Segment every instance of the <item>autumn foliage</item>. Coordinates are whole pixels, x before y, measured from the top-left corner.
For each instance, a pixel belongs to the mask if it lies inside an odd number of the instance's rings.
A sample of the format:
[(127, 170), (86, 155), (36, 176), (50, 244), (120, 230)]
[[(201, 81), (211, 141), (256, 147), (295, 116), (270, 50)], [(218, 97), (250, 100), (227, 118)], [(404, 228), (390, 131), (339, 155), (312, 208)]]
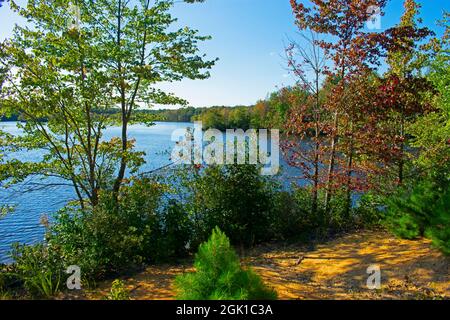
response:
[[(344, 193), (346, 200), (346, 211), (348, 215), (352, 205), (352, 198), (357, 193), (403, 184), (406, 162), (412, 155), (407, 146), (408, 137), (405, 127), (420, 115), (427, 114), (432, 108), (429, 97), (433, 90), (432, 85), (419, 75), (424, 62), (424, 49), (418, 45), (433, 34), (429, 29), (419, 27), (420, 21), (417, 17), (420, 6), (415, 1), (405, 0), (405, 11), (398, 25), (383, 32), (368, 30), (366, 24), (373, 16), (374, 8), (378, 8), (382, 16), (387, 0), (362, 1), (358, 0), (313, 0), (309, 6), (300, 1), (292, 0), (291, 4), (297, 25), (304, 39), (303, 44), (292, 42), (286, 49), (289, 67), (298, 80), (298, 85), (309, 94), (306, 100), (291, 96), (292, 106), (283, 146), (284, 152), (290, 164), (300, 169), (302, 181), (308, 181), (312, 192), (313, 214), (320, 206), (327, 215), (333, 196)], [(376, 72), (384, 60), (389, 64), (389, 70), (383, 76)], [(322, 204), (318, 204), (320, 192), (324, 194)], [(309, 139), (310, 144), (304, 145), (305, 138)]]

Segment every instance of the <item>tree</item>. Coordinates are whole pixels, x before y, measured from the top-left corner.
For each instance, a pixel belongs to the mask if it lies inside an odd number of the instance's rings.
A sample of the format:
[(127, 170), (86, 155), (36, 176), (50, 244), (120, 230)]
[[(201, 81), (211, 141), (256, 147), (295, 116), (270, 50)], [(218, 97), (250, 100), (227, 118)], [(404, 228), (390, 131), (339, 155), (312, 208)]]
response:
[[(348, 83), (362, 74), (369, 72), (373, 66), (378, 66), (381, 52), (381, 39), (379, 34), (372, 32), (365, 32), (364, 28), (367, 21), (372, 18), (374, 8), (383, 9), (386, 4), (387, 0), (371, 0), (367, 1), (351, 0), (312, 0), (312, 5), (308, 7), (296, 0), (291, 0), (291, 4), (297, 24), (300, 30), (311, 30), (320, 34), (326, 35), (328, 40), (316, 41), (332, 62), (332, 66), (326, 65), (324, 73), (337, 82), (332, 91), (325, 106), (332, 112), (333, 116), (326, 133), (330, 138), (328, 157), (328, 167), (325, 203), (325, 210), (328, 212), (334, 186), (341, 186), (335, 178), (345, 171), (346, 178), (345, 184), (347, 192), (347, 212), (350, 207), (352, 187), (351, 183), (354, 172), (354, 128), (351, 115), (355, 113), (350, 110), (359, 102), (350, 100), (345, 93)], [(348, 141), (347, 146), (342, 152), (346, 159), (344, 166), (338, 167), (338, 144), (340, 136), (346, 136)], [(341, 132), (342, 121), (347, 127), (345, 132)]]
[(275, 194), (278, 187), (270, 178), (260, 175), (260, 166), (249, 164), (232, 164), (230, 165), (211, 165), (200, 170), (195, 169), (188, 174), (182, 182), (183, 188), (181, 193), (188, 197), (182, 200), (187, 203), (186, 209), (193, 218), (197, 234), (201, 241), (205, 240), (215, 226), (220, 227), (230, 238), (232, 243), (243, 248), (247, 246), (252, 246), (263, 241), (269, 240), (271, 236), (270, 226), (273, 221), (274, 203)]
[(420, 154), (418, 159), (418, 163), (422, 168), (434, 170), (438, 168), (443, 167), (450, 162), (450, 92), (448, 89), (450, 85), (450, 25), (449, 20), (450, 16), (447, 12), (442, 23), (446, 28), (444, 35), (438, 44), (436, 57), (429, 62), (429, 72), (427, 78), (431, 83), (436, 92), (431, 101), (433, 107), (432, 111), (415, 119), (415, 121), (406, 127), (406, 133), (413, 137), (410, 142), (412, 146), (420, 149)]
[[(302, 173), (302, 179), (309, 181), (312, 185), (311, 190), (312, 199), (311, 214), (316, 216), (318, 212), (318, 193), (322, 183), (323, 172), (321, 172), (326, 160), (324, 156), (326, 143), (328, 136), (323, 134), (326, 130), (326, 120), (330, 116), (325, 108), (321, 90), (326, 62), (326, 58), (318, 42), (317, 34), (311, 32), (311, 38), (303, 35), (303, 39), (308, 44), (307, 48), (294, 41), (286, 50), (288, 65), (296, 79), (299, 90), (289, 92), (289, 99), (291, 107), (289, 118), (285, 126), (286, 132), (286, 138), (282, 146), (285, 152), (289, 165), (299, 168)], [(310, 141), (311, 145), (305, 141)]]
[(397, 182), (402, 185), (404, 178), (405, 164), (410, 156), (406, 149), (408, 137), (405, 128), (420, 115), (426, 114), (431, 108), (427, 94), (434, 91), (431, 83), (421, 75), (427, 57), (419, 47), (418, 43), (433, 34), (428, 28), (419, 28), (418, 25), (421, 21), (418, 17), (420, 6), (413, 0), (405, 0), (404, 5), (405, 11), (399, 24), (386, 32), (389, 38), (387, 60), (389, 68), (380, 87), (380, 99), (387, 113), (386, 126), (388, 135), (392, 138), (388, 142), (392, 147), (391, 158), (397, 166)]
[(212, 232), (210, 239), (206, 242), (200, 245), (198, 252), (195, 257), (195, 273), (190, 273), (178, 276), (175, 281), (175, 286), (177, 293), (177, 298), (185, 300), (269, 300), (276, 299), (277, 294), (274, 290), (265, 286), (260, 277), (251, 270), (246, 270), (241, 267), (239, 258), (231, 246), (228, 237), (216, 227)]
[[(16, 138), (2, 133), (2, 150), (9, 151), (40, 149), (45, 150), (45, 154), (39, 163), (13, 158), (1, 160), (0, 179), (6, 186), (22, 182), (29, 176), (47, 178), (43, 184), (68, 184), (74, 187), (80, 206), (97, 205), (99, 189), (111, 189), (117, 197), (128, 167), (132, 174), (143, 161), (142, 154), (133, 150), (134, 141), (128, 139), (128, 125), (133, 122), (150, 123), (142, 114), (135, 118), (137, 108), (150, 107), (154, 104), (184, 104), (183, 100), (156, 88), (157, 83), (165, 81), (178, 81), (184, 78), (204, 79), (209, 76), (208, 70), (215, 64), (198, 55), (198, 43), (208, 39), (188, 27), (177, 29), (172, 26), (176, 20), (169, 14), (175, 0), (142, 0), (134, 2), (121, 0), (105, 1), (80, 0), (74, 2), (66, 1), (32, 0), (23, 8), (11, 0), (11, 8), (28, 21), (29, 26), (16, 26), (12, 37), (0, 44), (2, 115), (20, 114), (25, 123), (19, 125), (24, 134)], [(102, 139), (105, 127), (113, 124), (121, 125), (121, 136), (108, 141)], [(106, 112), (112, 108), (118, 109), (118, 113)]]
[(265, 125), (265, 121), (269, 110), (269, 106), (267, 102), (268, 101), (261, 100), (256, 103), (256, 104), (252, 109), (252, 117), (251, 124), (253, 128), (262, 128), (266, 127)]
[(236, 107), (232, 109), (231, 109), (229, 113), (229, 128), (237, 128), (245, 130), (249, 129), (250, 125), (250, 115), (249, 108), (245, 107)]

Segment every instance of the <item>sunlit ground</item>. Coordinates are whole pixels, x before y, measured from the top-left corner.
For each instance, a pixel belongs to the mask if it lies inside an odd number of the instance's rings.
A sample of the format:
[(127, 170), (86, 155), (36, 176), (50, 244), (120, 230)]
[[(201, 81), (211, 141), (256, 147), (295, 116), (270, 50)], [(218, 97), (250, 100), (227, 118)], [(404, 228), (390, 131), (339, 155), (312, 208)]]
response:
[[(307, 250), (298, 245), (292, 245), (283, 247), (279, 245), (261, 246), (253, 250), (243, 259), (243, 264), (252, 266), (255, 271), (260, 274), (266, 283), (276, 289), (279, 299), (438, 299), (450, 297), (449, 259), (430, 246), (431, 242), (425, 239), (415, 241), (401, 240), (383, 232), (367, 232), (349, 234)], [(174, 299), (173, 282), (174, 277), (181, 272), (192, 271), (188, 263), (184, 266), (166, 266), (151, 267), (136, 276), (123, 277), (132, 299)], [(102, 299), (109, 291), (112, 281), (107, 281), (100, 284), (96, 291), (66, 294), (59, 298), (80, 299)], [(373, 264), (379, 265), (381, 269), (381, 290), (367, 290), (367, 268)]]

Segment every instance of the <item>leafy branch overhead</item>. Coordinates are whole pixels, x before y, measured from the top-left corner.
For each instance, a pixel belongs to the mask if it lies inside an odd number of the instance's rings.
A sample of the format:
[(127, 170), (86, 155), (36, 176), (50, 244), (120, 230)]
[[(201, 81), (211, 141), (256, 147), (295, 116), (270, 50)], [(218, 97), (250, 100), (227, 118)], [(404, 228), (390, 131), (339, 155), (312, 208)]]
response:
[[(176, 20), (169, 12), (176, 2), (171, 0), (111, 1), (77, 1), (75, 11), (71, 1), (30, 0), (25, 7), (19, 6), (15, 0), (10, 2), (11, 8), (29, 22), (26, 26), (15, 26), (13, 36), (0, 44), (1, 89), (0, 94), (2, 102), (0, 111), (2, 115), (19, 114), (24, 123), (18, 124), (25, 134), (14, 138), (2, 135), (2, 147), (10, 151), (14, 149), (40, 149), (46, 151), (42, 162), (30, 163), (19, 160), (3, 160), (0, 169), (2, 181), (17, 183), (31, 176), (63, 179), (73, 185), (81, 205), (97, 203), (99, 190), (112, 188), (117, 195), (128, 168), (134, 172), (143, 162), (141, 154), (133, 151), (133, 141), (128, 140), (128, 125), (140, 121), (149, 124), (150, 119), (134, 116), (137, 109), (149, 108), (156, 104), (188, 104), (185, 100), (157, 88), (157, 83), (179, 81), (185, 78), (194, 79), (206, 79), (216, 60), (209, 60), (199, 52), (198, 43), (211, 39), (188, 27), (176, 28)], [(121, 138), (105, 142), (103, 136), (104, 128), (115, 124), (121, 127)], [(110, 109), (117, 109), (118, 113), (112, 113)]]

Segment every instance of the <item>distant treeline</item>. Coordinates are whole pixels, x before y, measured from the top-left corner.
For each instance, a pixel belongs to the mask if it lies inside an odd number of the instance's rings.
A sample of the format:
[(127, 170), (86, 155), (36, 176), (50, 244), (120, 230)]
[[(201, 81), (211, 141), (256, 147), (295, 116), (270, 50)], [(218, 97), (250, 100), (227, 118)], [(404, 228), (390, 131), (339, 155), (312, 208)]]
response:
[[(284, 88), (279, 91), (270, 94), (266, 99), (258, 101), (255, 105), (249, 106), (219, 106), (195, 108), (196, 107), (187, 107), (176, 109), (158, 109), (140, 110), (136, 111), (136, 116), (140, 113), (150, 117), (153, 121), (176, 122), (185, 122), (202, 121), (204, 129), (214, 128), (222, 130), (238, 128), (246, 130), (250, 128), (282, 128), (291, 105), (287, 97), (294, 91), (298, 91), (299, 96), (303, 94), (299, 89), (293, 88)], [(0, 121), (21, 121), (20, 115), (13, 115), (11, 116), (1, 116)], [(101, 111), (110, 114), (119, 113), (119, 109), (112, 109)]]
[[(140, 110), (136, 111), (137, 114), (142, 113), (140, 114), (151, 115), (151, 118), (156, 121), (179, 122), (191, 122), (193, 117), (199, 115), (204, 112), (208, 108), (203, 108), (185, 107), (187, 108), (175, 109), (147, 110)], [(0, 122), (11, 121), (21, 121), (21, 115), (12, 115), (10, 116), (0, 116)], [(117, 109), (110, 109), (106, 111), (102, 109), (102, 113), (115, 114), (119, 114), (121, 110)], [(96, 113), (95, 109), (93, 113)], [(44, 118), (43, 121), (47, 121)]]
[(294, 88), (288, 87), (272, 93), (266, 99), (258, 101), (255, 105), (251, 106), (223, 107), (212, 107), (206, 109), (198, 115), (193, 116), (193, 120), (202, 120), (204, 129), (213, 128), (221, 130), (237, 128), (246, 130), (250, 128), (258, 129), (259, 128), (274, 128), (282, 130), (288, 116), (289, 111), (292, 106), (292, 96), (306, 97), (306, 93), (302, 92), (299, 88)]
[(307, 94), (297, 87), (288, 87), (272, 93), (266, 99), (258, 101), (255, 105), (247, 106), (216, 106), (199, 108), (189, 107), (177, 109), (145, 110), (140, 111), (154, 116), (155, 121), (186, 122), (201, 121), (205, 130), (211, 128), (222, 130), (239, 128), (246, 130), (250, 128), (273, 128), (282, 129), (286, 120), (288, 113), (292, 106), (293, 96), (299, 97), (295, 100), (296, 102), (306, 100)]

